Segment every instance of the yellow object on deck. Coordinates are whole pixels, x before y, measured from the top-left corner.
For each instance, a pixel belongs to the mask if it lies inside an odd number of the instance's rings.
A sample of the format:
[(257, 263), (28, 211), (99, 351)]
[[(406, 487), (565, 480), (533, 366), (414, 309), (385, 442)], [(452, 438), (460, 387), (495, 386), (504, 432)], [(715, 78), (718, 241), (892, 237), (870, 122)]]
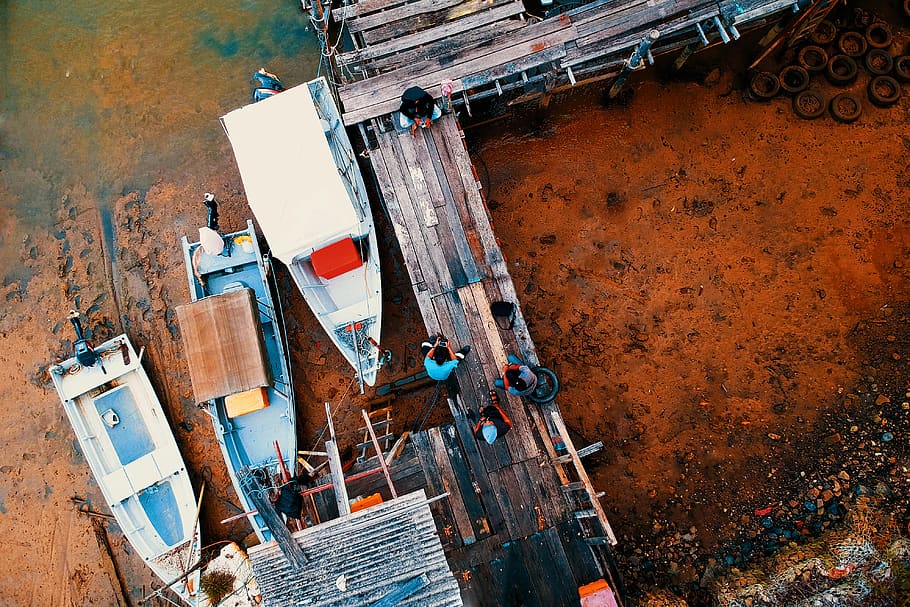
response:
[(375, 493), (373, 494), (355, 501), (350, 505), (351, 513), (357, 512), (376, 505), (383, 504), (383, 499), (379, 493)]
[(269, 402), (266, 388), (262, 387), (258, 387), (244, 392), (237, 393), (230, 395), (225, 398), (225, 406), (228, 418), (234, 418), (263, 409), (269, 405)]

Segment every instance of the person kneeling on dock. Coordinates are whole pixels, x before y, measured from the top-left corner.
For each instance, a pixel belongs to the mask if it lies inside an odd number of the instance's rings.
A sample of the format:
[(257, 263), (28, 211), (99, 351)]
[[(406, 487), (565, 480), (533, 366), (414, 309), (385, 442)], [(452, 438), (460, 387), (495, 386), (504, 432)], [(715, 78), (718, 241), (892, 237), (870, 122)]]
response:
[(522, 361), (513, 355), (508, 356), (508, 363), (503, 368), (503, 377), (495, 380), (493, 384), (500, 388), (507, 390), (509, 394), (522, 397), (532, 394), (536, 388), (538, 383), (538, 379), (534, 372)]
[[(512, 427), (512, 422), (508, 416), (499, 404), (498, 396), (494, 390), (490, 390), (490, 394), (491, 404), (481, 409), (480, 418), (477, 422), (474, 429), (474, 435), (477, 440), (484, 439), (488, 444), (492, 445), (496, 439), (508, 433)], [(472, 417), (473, 411), (469, 411), (469, 417)]]
[(470, 350), (470, 346), (465, 346), (458, 351), (454, 351), (448, 341), (441, 334), (432, 339), (433, 343), (423, 341), (421, 350), (424, 356), (424, 365), (428, 376), (434, 380), (441, 381), (448, 379), (454, 369)]
[(413, 86), (404, 91), (401, 98), (401, 105), (399, 109), (399, 123), (402, 128), (410, 127), (412, 136), (418, 127), (426, 128), (430, 126), (432, 121), (438, 119), (441, 115), (441, 111), (430, 94), (419, 86)]

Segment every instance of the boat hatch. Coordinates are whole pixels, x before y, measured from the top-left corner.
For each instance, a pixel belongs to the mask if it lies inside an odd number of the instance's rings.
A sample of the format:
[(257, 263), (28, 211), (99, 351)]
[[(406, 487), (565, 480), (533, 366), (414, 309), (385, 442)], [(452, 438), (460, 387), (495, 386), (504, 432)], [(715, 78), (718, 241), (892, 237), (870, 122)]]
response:
[(352, 238), (347, 238), (324, 247), (313, 252), (311, 256), (311, 261), (315, 274), (323, 279), (330, 280), (362, 266), (364, 262)]
[(263, 341), (258, 308), (254, 290), (247, 288), (208, 297), (189, 304), (176, 307), (196, 402), (200, 403), (257, 388), (270, 385), (269, 363)]

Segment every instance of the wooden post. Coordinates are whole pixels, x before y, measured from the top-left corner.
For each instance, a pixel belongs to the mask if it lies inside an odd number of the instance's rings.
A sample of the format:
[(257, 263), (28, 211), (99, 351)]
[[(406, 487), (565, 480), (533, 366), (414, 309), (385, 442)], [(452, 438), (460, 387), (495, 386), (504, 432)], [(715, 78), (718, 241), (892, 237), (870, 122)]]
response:
[(339, 515), (342, 516), (350, 514), (350, 505), (345, 483), (343, 470), (337, 445), (335, 441), (335, 435), (330, 407), (330, 403), (326, 402), (325, 404), (329, 433), (330, 438), (325, 443), (329, 461), (329, 466), (334, 488), (334, 493)]
[(293, 539), (289, 530), (274, 509), (265, 491), (247, 466), (238, 473), (242, 488), (268, 527), (274, 540), (292, 568), (297, 570), (301, 569), (307, 564), (308, 560), (301, 549)]
[(379, 462), (385, 476), (393, 499), (398, 497), (397, 493), (393, 484), (391, 476), (382, 451), (368, 414), (366, 410), (362, 409), (362, 415), (365, 421), (366, 427), (375, 448)]

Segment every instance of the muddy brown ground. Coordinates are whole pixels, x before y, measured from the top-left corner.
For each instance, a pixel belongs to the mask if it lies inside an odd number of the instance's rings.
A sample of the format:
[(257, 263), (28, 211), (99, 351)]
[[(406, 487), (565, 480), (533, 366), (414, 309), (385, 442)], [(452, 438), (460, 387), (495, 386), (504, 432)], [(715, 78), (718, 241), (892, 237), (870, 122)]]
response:
[[(558, 372), (563, 386), (560, 401), (568, 425), (590, 441), (603, 440), (606, 448), (589, 464), (620, 539), (624, 566), (655, 562), (657, 582), (692, 582), (702, 571), (678, 571), (658, 553), (664, 533), (696, 527), (699, 556), (710, 555), (738, 536), (742, 515), (787, 497), (817, 458), (818, 447), (868, 375), (869, 360), (887, 359), (895, 374), (906, 374), (906, 332), (900, 332), (908, 301), (910, 101), (883, 110), (866, 103), (864, 115), (853, 125), (797, 119), (785, 97), (759, 104), (745, 99), (735, 69), (724, 67), (706, 81), (664, 83), (652, 75), (633, 81), (631, 102), (604, 108), (595, 89), (556, 100), (540, 124), (524, 109), (509, 121), (467, 132), (497, 231), (542, 360)], [(246, 538), (250, 529), (241, 521), (223, 526), (219, 521), (239, 512), (208, 419), (194, 405), (173, 308), (189, 299), (178, 237), (193, 234), (204, 219), (201, 193), (213, 190), (222, 202), (222, 228), (241, 228), (249, 214), (227, 142), (215, 172), (125, 193), (108, 212), (116, 241), (105, 237), (97, 200), (72, 190), (60, 203), (54, 232), (24, 234), (10, 218), (0, 218), (0, 237), (14, 255), (0, 292), (4, 410), (0, 472), (0, 602), (11, 605), (114, 605), (121, 586), (135, 605), (154, 582), (112, 523), (103, 534), (68, 502), (73, 495), (91, 499), (94, 510), (106, 510), (45, 372), (50, 359), (69, 354), (72, 334), (63, 318), (74, 305), (86, 313), (96, 342), (124, 331), (145, 349), (145, 366), (156, 386), (196, 486), (206, 483), (202, 520), (204, 543)], [(361, 404), (344, 364), (284, 272), (280, 272), (295, 373), (301, 448), (309, 448), (324, 424), (323, 402), (331, 401), (346, 442), (352, 442)], [(415, 371), (422, 328), (396, 246), (386, 229), (384, 239), (385, 341), (396, 357), (380, 383)], [(409, 425), (432, 392), (426, 390), (396, 401), (399, 429)], [(855, 328), (872, 324), (884, 336), (873, 343), (856, 338)], [(447, 419), (444, 402), (432, 414), (430, 424)], [(853, 88), (862, 95), (865, 76)]]

